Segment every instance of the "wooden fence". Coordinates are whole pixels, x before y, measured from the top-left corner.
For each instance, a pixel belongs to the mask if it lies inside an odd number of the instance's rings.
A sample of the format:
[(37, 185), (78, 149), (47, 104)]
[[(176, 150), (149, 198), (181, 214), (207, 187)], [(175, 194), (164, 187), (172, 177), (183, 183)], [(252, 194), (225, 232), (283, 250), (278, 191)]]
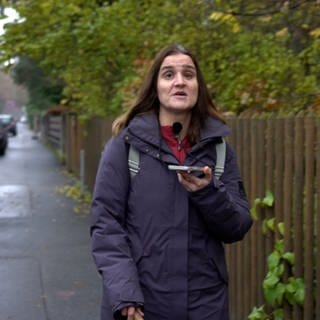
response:
[[(61, 150), (64, 150), (65, 135), (64, 130), (65, 127), (63, 123), (64, 119), (61, 115), (56, 116), (50, 115), (51, 116), (47, 116), (42, 119), (42, 134), (44, 134), (49, 143), (54, 147)], [(37, 121), (37, 118), (34, 119)], [(35, 125), (32, 126), (35, 127)]]
[[(269, 190), (274, 196), (274, 206), (258, 209), (258, 219), (244, 241), (227, 246), (227, 258), (229, 270), (230, 302), (231, 320), (246, 320), (253, 307), (265, 304), (262, 287), (262, 283), (267, 271), (266, 257), (272, 252), (275, 241), (283, 237), (278, 231), (262, 234), (262, 220), (275, 217), (276, 223), (284, 223), (285, 229), (284, 239), (285, 251), (292, 251), (296, 257), (292, 276), (303, 278), (305, 285), (305, 297), (303, 307), (285, 304), (285, 320), (320, 320), (320, 255), (318, 251), (320, 242), (320, 118), (313, 115), (279, 118), (273, 116), (268, 118), (256, 116), (245, 118), (240, 117), (227, 119), (227, 123), (232, 129), (232, 134), (229, 140), (236, 150), (238, 161), (248, 196), (251, 204), (258, 198), (263, 198)], [(104, 145), (111, 135), (111, 119), (93, 119), (86, 126), (81, 126), (74, 115), (64, 114), (65, 136), (64, 150), (67, 169), (79, 175), (80, 149), (85, 151), (85, 181), (91, 191), (93, 186), (100, 155)], [(286, 270), (286, 277), (290, 277), (290, 270)]]
[(231, 246), (228, 251), (228, 260), (230, 268), (231, 278), (230, 285), (233, 320), (244, 319), (252, 307), (264, 304), (263, 293), (261, 285), (267, 271), (266, 256), (272, 252), (275, 240), (282, 238), (278, 232), (262, 235), (262, 220), (274, 217), (277, 223), (284, 222), (285, 230), (284, 240), (285, 250), (295, 252), (295, 261), (293, 275), (304, 279), (305, 285), (305, 298), (303, 307), (293, 307), (285, 305), (285, 319), (291, 320), (303, 320), (320, 319), (320, 256), (318, 251), (320, 240), (320, 118), (309, 116), (299, 116), (284, 118), (238, 118), (228, 120), (233, 132), (230, 141), (237, 151), (239, 164), (244, 178), (247, 192), (251, 203), (257, 198), (263, 198), (268, 190), (272, 192), (275, 198), (274, 207), (259, 210), (259, 219), (245, 240), (241, 243)]

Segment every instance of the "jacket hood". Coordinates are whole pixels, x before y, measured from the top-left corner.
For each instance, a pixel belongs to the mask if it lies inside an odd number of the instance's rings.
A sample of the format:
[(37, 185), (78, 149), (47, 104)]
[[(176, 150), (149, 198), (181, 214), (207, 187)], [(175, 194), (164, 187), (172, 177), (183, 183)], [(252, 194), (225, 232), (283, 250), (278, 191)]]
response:
[[(161, 139), (160, 126), (158, 118), (155, 114), (148, 114), (146, 115), (141, 115), (137, 116), (130, 122), (128, 126), (125, 130), (131, 136), (138, 137), (149, 144), (153, 145), (158, 146)], [(200, 134), (200, 143), (205, 141), (223, 137), (229, 135), (231, 131), (229, 127), (221, 121), (217, 119), (208, 116), (203, 127)]]
[(212, 139), (225, 137), (231, 134), (231, 129), (224, 123), (220, 120), (211, 117), (207, 117), (204, 126), (201, 130), (201, 136), (200, 141), (202, 141), (208, 139)]

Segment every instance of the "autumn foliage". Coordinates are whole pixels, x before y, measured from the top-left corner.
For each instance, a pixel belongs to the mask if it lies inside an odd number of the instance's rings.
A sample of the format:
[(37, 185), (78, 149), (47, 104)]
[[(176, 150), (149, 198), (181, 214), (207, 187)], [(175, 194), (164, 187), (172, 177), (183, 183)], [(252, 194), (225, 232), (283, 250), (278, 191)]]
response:
[[(14, 6), (21, 16), (21, 20), (6, 26), (6, 33), (0, 40), (1, 47), (0, 58), (3, 63), (13, 58), (26, 57), (40, 67), (49, 83), (62, 89), (59, 93), (59, 103), (67, 104), (83, 118), (119, 113), (131, 105), (141, 84), (141, 79), (148, 68), (153, 57), (160, 48), (170, 43), (179, 42), (194, 51), (198, 57), (212, 95), (221, 110), (239, 113), (251, 108), (260, 112), (296, 112), (319, 105), (320, 53), (320, 31), (318, 21), (320, 13), (320, 1), (251, 1), (159, 0), (94, 1), (80, 0), (22, 0), (14, 2)], [(15, 70), (20, 60), (16, 61), (11, 70)], [(25, 82), (31, 81), (26, 77)]]

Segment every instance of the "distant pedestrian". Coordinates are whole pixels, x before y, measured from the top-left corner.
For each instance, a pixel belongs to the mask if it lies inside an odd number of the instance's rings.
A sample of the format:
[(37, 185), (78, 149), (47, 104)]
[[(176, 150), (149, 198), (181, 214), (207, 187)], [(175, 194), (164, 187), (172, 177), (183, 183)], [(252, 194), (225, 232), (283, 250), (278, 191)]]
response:
[[(224, 172), (219, 181), (213, 174), (216, 161), (216, 146), (230, 131), (221, 118), (209, 94), (197, 61), (192, 53), (180, 45), (172, 45), (163, 49), (156, 57), (135, 104), (130, 110), (114, 122), (114, 135), (107, 144), (101, 158), (96, 180), (92, 206), (92, 253), (103, 282), (102, 320), (119, 319), (134, 320), (144, 318), (148, 320), (228, 320), (228, 280), (223, 243), (229, 243), (241, 240), (252, 225), (248, 204), (233, 149), (227, 144)], [(138, 154), (137, 169), (131, 176), (128, 163), (129, 146), (134, 147)], [(168, 170), (168, 164), (200, 166), (202, 171), (198, 173)]]

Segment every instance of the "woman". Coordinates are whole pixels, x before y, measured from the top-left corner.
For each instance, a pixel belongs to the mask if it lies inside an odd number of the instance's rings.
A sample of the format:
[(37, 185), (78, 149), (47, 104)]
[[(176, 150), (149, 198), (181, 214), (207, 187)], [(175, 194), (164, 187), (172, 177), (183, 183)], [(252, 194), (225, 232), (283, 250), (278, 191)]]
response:
[[(101, 320), (117, 319), (178, 320), (228, 320), (228, 280), (223, 243), (231, 243), (242, 239), (252, 224), (247, 201), (233, 150), (227, 145), (225, 168), (220, 180), (216, 179), (213, 174), (216, 158), (215, 145), (221, 142), (221, 138), (229, 133), (229, 129), (220, 118), (212, 101), (195, 57), (181, 45), (171, 45), (160, 52), (156, 57), (136, 103), (126, 114), (115, 121), (113, 138), (108, 142), (102, 155), (97, 175), (92, 206), (92, 254), (102, 278), (104, 291)], [(139, 171), (130, 178), (128, 162), (129, 144), (139, 152)], [(201, 166), (202, 175), (189, 172), (168, 170), (168, 164)]]

